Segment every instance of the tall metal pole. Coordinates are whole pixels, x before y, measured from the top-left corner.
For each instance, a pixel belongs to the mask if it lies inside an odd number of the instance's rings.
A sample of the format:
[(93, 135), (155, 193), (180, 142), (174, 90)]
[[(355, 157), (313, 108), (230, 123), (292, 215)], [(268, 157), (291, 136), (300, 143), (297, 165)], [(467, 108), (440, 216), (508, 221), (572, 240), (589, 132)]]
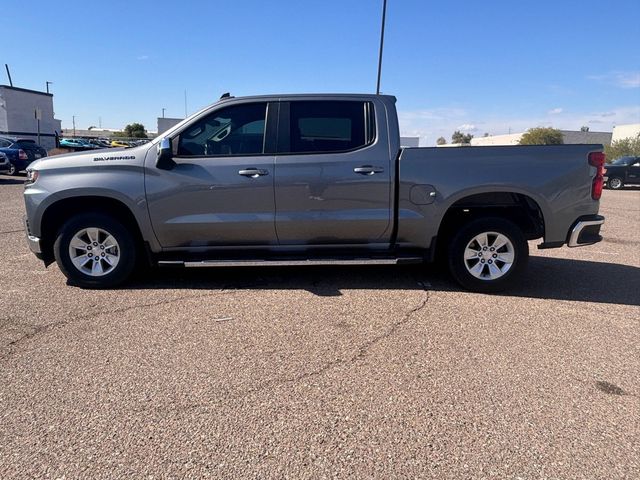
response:
[(165, 118), (165, 108), (162, 108), (162, 118)]
[(73, 137), (77, 136), (76, 135), (75, 117), (75, 116), (76, 115), (72, 116), (73, 128)]
[(184, 103), (185, 113), (185, 117), (186, 119), (188, 115), (187, 112), (187, 92), (185, 88), (184, 93)]
[(385, 22), (386, 18), (386, 14), (387, 0), (383, 0), (383, 5), (382, 20), (380, 41), (379, 56), (378, 66), (377, 83), (376, 94), (379, 96), (380, 92), (381, 70), (382, 66), (383, 46), (384, 42)]
[(49, 85), (53, 83), (54, 82), (46, 81), (46, 93), (50, 93), (49, 89)]

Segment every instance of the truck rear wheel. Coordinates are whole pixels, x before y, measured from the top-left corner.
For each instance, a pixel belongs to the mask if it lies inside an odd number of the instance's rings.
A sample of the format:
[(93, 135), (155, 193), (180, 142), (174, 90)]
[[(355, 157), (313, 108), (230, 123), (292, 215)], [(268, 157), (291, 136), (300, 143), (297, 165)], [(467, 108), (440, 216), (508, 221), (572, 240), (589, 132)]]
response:
[(458, 283), (468, 290), (487, 293), (499, 292), (511, 286), (518, 280), (526, 266), (529, 254), (527, 241), (519, 227), (506, 219), (489, 217), (476, 219), (461, 228), (454, 237), (450, 245), (448, 257), (450, 272)]
[(54, 255), (60, 269), (70, 282), (84, 288), (107, 288), (116, 286), (125, 281), (131, 275), (136, 259), (136, 252), (135, 243), (132, 236), (122, 224), (107, 215), (96, 213), (88, 213), (76, 216), (63, 225), (59, 231), (54, 244)]

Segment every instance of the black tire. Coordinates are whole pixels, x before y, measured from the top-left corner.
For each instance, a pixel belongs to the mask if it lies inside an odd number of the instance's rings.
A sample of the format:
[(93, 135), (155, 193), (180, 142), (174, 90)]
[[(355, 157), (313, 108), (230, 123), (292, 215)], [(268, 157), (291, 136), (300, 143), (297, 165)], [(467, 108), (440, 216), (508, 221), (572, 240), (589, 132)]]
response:
[(7, 175), (12, 176), (17, 176), (19, 172), (16, 166), (11, 161), (9, 165), (9, 171), (8, 169)]
[[(492, 293), (499, 292), (511, 287), (517, 283), (526, 267), (529, 254), (528, 244), (520, 228), (510, 221), (496, 217), (487, 217), (473, 220), (462, 227), (453, 237), (448, 250), (448, 261), (450, 273), (459, 284), (468, 290), (485, 293)], [(479, 235), (488, 232), (493, 232), (503, 235), (509, 240), (510, 244), (495, 251), (489, 251), (491, 244), (497, 237), (490, 234), (488, 248), (480, 247), (478, 243), (471, 244), (471, 250), (477, 249), (485, 256), (480, 267), (481, 260), (473, 258), (465, 261), (465, 252), (470, 242)], [(503, 253), (513, 256), (513, 261), (500, 276), (494, 279), (490, 278), (489, 262), (501, 271), (507, 264), (493, 258), (494, 254), (501, 257)], [(468, 265), (472, 268), (476, 266), (480, 268), (479, 276), (485, 274), (487, 278), (478, 278), (470, 272)]]
[[(101, 213), (85, 213), (73, 217), (60, 228), (54, 244), (54, 255), (59, 268), (71, 283), (84, 288), (109, 288), (117, 286), (129, 278), (136, 264), (137, 249), (132, 235), (121, 223), (111, 217)], [(112, 270), (100, 276), (93, 276), (82, 271), (72, 262), (69, 250), (71, 240), (80, 231), (89, 228), (97, 228), (109, 233), (116, 241), (118, 245), (117, 251), (120, 259)], [(106, 264), (99, 262), (109, 268)]]
[(623, 188), (624, 187), (624, 183), (622, 179), (618, 177), (610, 177), (607, 181), (607, 185), (609, 189), (615, 190), (619, 190)]

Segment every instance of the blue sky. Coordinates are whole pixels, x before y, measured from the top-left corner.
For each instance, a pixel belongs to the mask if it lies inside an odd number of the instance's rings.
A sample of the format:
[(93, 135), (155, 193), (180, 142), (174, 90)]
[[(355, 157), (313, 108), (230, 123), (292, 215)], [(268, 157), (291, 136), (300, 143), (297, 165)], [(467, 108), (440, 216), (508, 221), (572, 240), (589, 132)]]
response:
[[(97, 124), (115, 129), (137, 120), (153, 131), (163, 106), (170, 117), (184, 116), (184, 90), (187, 94), (189, 114), (214, 101), (225, 91), (238, 95), (290, 92), (371, 92), (375, 91), (381, 0), (301, 0), (153, 1), (65, 2), (3, 0), (2, 17), (12, 19), (2, 23), (0, 62), (10, 65), (15, 86), (44, 90), (45, 81), (51, 81), (56, 115), (67, 129), (74, 114), (79, 128)], [(422, 145), (433, 145), (439, 135), (448, 138), (456, 128), (481, 136), (485, 132), (497, 134), (543, 125), (575, 130), (586, 124), (593, 131), (610, 131), (614, 124), (640, 123), (640, 1), (540, 0), (533, 2), (503, 1), (444, 1), (388, 0), (382, 91), (398, 97), (402, 134), (422, 136)]]

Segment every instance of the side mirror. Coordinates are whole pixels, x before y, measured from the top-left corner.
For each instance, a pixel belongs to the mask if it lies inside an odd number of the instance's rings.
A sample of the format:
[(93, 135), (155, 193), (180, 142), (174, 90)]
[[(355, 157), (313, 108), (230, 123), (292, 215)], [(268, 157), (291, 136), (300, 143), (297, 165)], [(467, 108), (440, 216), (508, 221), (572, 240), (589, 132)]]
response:
[(171, 139), (166, 137), (161, 140), (158, 146), (158, 150), (156, 164), (157, 168), (166, 170), (170, 170), (177, 164), (172, 160), (173, 155), (172, 144)]

